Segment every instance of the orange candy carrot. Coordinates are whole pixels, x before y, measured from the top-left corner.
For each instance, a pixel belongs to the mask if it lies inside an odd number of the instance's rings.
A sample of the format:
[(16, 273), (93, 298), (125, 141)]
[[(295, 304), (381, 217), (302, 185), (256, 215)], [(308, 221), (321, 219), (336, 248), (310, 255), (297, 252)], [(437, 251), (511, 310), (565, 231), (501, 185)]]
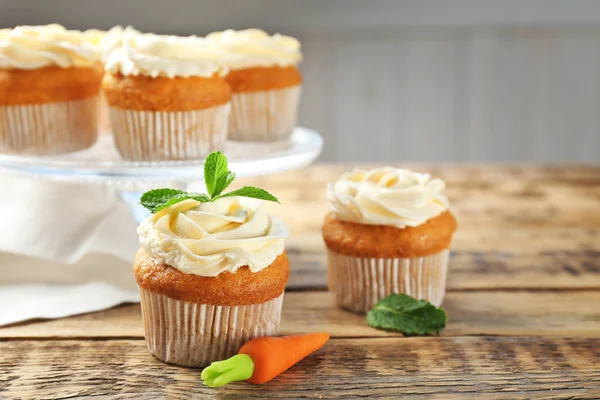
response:
[(256, 384), (265, 383), (276, 377), (307, 356), (322, 347), (329, 340), (329, 335), (325, 333), (314, 333), (310, 334), (279, 337), (263, 337), (254, 339), (243, 345), (236, 355), (226, 360), (213, 363), (202, 371), (201, 377), (206, 385), (210, 387), (217, 387), (233, 381), (246, 380), (251, 383)]

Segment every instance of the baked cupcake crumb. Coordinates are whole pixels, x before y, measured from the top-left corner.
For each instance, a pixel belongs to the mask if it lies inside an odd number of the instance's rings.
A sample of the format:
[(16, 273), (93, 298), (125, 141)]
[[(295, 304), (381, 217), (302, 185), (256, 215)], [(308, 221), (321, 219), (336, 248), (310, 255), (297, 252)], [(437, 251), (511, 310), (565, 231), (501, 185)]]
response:
[(239, 268), (235, 273), (225, 272), (215, 277), (207, 277), (191, 274), (186, 274), (166, 264), (159, 264), (150, 258), (146, 250), (141, 248), (136, 255), (134, 263), (134, 275), (139, 286), (151, 292), (156, 292), (171, 298), (193, 303), (234, 306), (264, 303), (281, 295), (284, 291), (289, 275), (289, 262), (285, 252), (278, 256), (271, 265), (257, 272), (251, 272), (247, 266)]

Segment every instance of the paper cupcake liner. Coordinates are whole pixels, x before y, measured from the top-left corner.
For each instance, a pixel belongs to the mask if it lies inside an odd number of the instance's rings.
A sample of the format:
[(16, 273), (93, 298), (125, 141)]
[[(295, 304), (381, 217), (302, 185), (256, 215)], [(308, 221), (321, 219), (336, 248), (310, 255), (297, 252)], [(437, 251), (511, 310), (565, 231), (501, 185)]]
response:
[(145, 329), (146, 343), (150, 352), (159, 359), (168, 363), (192, 367), (203, 367), (215, 361), (226, 359), (236, 354), (244, 343), (257, 337), (278, 335), (283, 297), (283, 293), (278, 297), (265, 303), (241, 306), (217, 306), (205, 304), (188, 303), (155, 293), (140, 288), (142, 313)]
[(65, 153), (81, 150), (91, 147), (97, 141), (98, 107), (98, 96), (88, 98), (64, 102), (24, 105), (0, 106), (0, 152), (42, 155)]
[(232, 110), (230, 118), (230, 126), (229, 139), (241, 141), (264, 141), (285, 139), (291, 135), (296, 125), (297, 119), (297, 112), (301, 91), (301, 85), (283, 89), (255, 92), (240, 92), (232, 94)]
[(425, 299), (437, 307), (442, 303), (445, 292), (449, 253), (449, 249), (426, 257), (404, 258), (364, 258), (344, 255), (328, 250), (328, 282), (329, 290), (335, 293), (338, 304), (342, 307), (351, 311), (363, 313), (372, 309), (378, 301), (392, 293), (405, 293), (418, 299)]
[(109, 106), (110, 119), (116, 146), (122, 157), (128, 160), (143, 161), (181, 160), (202, 158), (217, 150), (223, 150), (227, 138), (228, 124), (231, 105), (228, 103), (221, 106), (198, 110), (174, 112), (161, 112), (117, 109)]
[(98, 124), (99, 134), (106, 134), (110, 135), (111, 128), (110, 121), (110, 116), (109, 107), (105, 97), (103, 93), (101, 92), (98, 103)]

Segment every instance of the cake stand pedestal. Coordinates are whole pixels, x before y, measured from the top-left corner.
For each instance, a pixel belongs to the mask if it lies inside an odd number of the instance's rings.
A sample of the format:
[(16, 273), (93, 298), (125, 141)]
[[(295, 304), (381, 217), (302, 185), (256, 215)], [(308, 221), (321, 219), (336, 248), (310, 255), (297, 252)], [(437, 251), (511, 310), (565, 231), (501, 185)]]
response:
[[(159, 187), (173, 187), (185, 190), (192, 183), (202, 181), (204, 159), (181, 161), (139, 162), (123, 161), (113, 145), (112, 134), (101, 134), (97, 144), (87, 150), (63, 155), (49, 156), (30, 156), (6, 154), (0, 154), (0, 170), (10, 170), (29, 177), (93, 185), (108, 185), (118, 188), (124, 201), (129, 207), (138, 221), (147, 216), (147, 212), (138, 204), (141, 192)], [(275, 142), (227, 142), (224, 152), (228, 159), (230, 169), (240, 177), (250, 177), (276, 173), (299, 168), (309, 165), (316, 159), (322, 150), (323, 140), (317, 132), (303, 127), (297, 127), (289, 140)]]

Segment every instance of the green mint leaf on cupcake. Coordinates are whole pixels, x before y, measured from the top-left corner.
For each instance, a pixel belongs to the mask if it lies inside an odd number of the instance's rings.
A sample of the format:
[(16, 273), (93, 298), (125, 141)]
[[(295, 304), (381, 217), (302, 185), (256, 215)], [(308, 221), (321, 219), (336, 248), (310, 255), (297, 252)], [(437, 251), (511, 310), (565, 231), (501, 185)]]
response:
[(178, 190), (165, 188), (163, 189), (157, 189), (149, 191), (143, 194), (140, 201), (141, 205), (148, 209), (153, 213), (157, 212), (172, 205), (187, 199), (193, 199), (200, 202), (208, 202), (212, 200), (205, 194), (199, 193), (189, 193)]
[(246, 186), (240, 189), (218, 196), (218, 198), (222, 198), (227, 197), (236, 196), (253, 198), (270, 201), (279, 203), (279, 200), (274, 196), (268, 192), (262, 189), (254, 187)]
[(207, 157), (204, 164), (204, 178), (206, 187), (209, 195), (212, 199), (224, 191), (235, 178), (235, 174), (228, 170), (228, 164), (227, 159), (221, 152), (214, 152)]
[(154, 214), (157, 210), (157, 209), (167, 203), (170, 199), (182, 194), (183, 192), (179, 190), (172, 189), (166, 188), (161, 189), (157, 189), (149, 191), (143, 194), (140, 201), (141, 205), (148, 209)]
[(263, 189), (247, 186), (237, 190), (224, 194), (221, 193), (232, 183), (236, 176), (232, 171), (229, 171), (227, 159), (221, 152), (214, 152), (209, 155), (205, 161), (204, 168), (204, 179), (208, 194), (200, 193), (190, 193), (179, 190), (166, 188), (160, 189), (154, 189), (143, 194), (141, 198), (140, 204), (146, 208), (152, 213), (155, 213), (174, 204), (188, 199), (192, 199), (201, 202), (211, 202), (220, 198), (235, 196), (254, 198), (268, 201), (279, 202), (277, 198)]
[(232, 183), (236, 176), (235, 173), (231, 172), (232, 171), (227, 171), (227, 174), (223, 175), (219, 178), (217, 182), (217, 186), (215, 192), (211, 197), (215, 198), (219, 195)]
[(209, 197), (205, 194), (193, 193), (185, 193), (185, 192), (171, 198), (165, 203), (159, 206), (154, 213), (155, 213), (174, 204), (178, 203), (184, 200), (191, 199), (198, 201), (202, 203), (211, 201)]
[(367, 322), (369, 326), (379, 329), (398, 331), (408, 336), (419, 336), (439, 333), (445, 326), (448, 319), (446, 312), (443, 308), (437, 308), (427, 301), (423, 300), (418, 300), (406, 294), (391, 294), (378, 302), (373, 309), (367, 313)]

